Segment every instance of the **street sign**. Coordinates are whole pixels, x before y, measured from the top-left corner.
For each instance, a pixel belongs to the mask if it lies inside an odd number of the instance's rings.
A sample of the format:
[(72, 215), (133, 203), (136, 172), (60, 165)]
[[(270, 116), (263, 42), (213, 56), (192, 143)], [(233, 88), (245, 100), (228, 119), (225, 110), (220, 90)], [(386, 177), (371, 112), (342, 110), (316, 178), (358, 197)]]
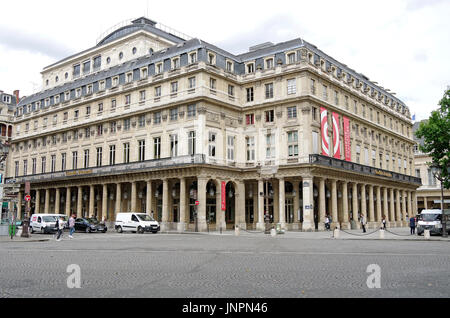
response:
[(197, 206), (201, 203), (199, 201), (195, 201), (195, 205)]
[(25, 201), (28, 202), (31, 200), (31, 196), (29, 195), (25, 195)]

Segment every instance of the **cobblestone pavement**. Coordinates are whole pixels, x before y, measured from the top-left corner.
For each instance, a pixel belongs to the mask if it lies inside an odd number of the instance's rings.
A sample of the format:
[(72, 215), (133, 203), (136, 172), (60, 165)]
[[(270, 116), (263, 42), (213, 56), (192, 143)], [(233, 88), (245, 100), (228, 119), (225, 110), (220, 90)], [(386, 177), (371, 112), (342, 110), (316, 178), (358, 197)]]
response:
[[(450, 297), (450, 291), (450, 245), (445, 241), (403, 240), (332, 239), (330, 232), (311, 233), (291, 232), (276, 237), (247, 233), (237, 237), (228, 232), (222, 235), (158, 234), (75, 234), (75, 239), (64, 238), (58, 243), (49, 235), (38, 235), (51, 240), (43, 242), (9, 242), (0, 244), (0, 297), (174, 297), (179, 298), (214, 297), (284, 297)], [(71, 289), (67, 288), (67, 267), (71, 264), (78, 264), (81, 270), (81, 289)], [(370, 264), (378, 264), (381, 270), (381, 288), (369, 289), (366, 282), (370, 274), (365, 271)]]

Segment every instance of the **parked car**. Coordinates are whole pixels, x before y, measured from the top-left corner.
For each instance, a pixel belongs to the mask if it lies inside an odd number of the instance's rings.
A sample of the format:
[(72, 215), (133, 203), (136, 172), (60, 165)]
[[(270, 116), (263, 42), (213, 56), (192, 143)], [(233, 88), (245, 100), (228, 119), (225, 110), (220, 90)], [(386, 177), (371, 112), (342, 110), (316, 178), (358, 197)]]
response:
[[(424, 232), (424, 230), (430, 230), (430, 234), (438, 234), (442, 235), (443, 230), (442, 221), (442, 211), (439, 209), (431, 209), (427, 210), (422, 210), (419, 219), (417, 227), (417, 234), (421, 236)], [(450, 233), (449, 223), (447, 220), (446, 227), (446, 231)]]
[(31, 233), (38, 232), (45, 234), (51, 233), (52, 234), (56, 232), (57, 230), (55, 226), (56, 224), (56, 217), (55, 215), (45, 214), (33, 214), (30, 219), (30, 225), (29, 225)]
[(117, 232), (121, 233), (125, 231), (137, 232), (141, 234), (145, 232), (149, 232), (156, 233), (160, 230), (160, 226), (158, 222), (153, 219), (150, 215), (144, 213), (140, 213), (130, 212), (125, 213), (117, 213), (116, 217), (115, 228)]
[(107, 230), (107, 228), (105, 224), (100, 223), (97, 219), (93, 218), (77, 218), (75, 221), (75, 231), (82, 231), (87, 233), (96, 232), (101, 232), (105, 233)]

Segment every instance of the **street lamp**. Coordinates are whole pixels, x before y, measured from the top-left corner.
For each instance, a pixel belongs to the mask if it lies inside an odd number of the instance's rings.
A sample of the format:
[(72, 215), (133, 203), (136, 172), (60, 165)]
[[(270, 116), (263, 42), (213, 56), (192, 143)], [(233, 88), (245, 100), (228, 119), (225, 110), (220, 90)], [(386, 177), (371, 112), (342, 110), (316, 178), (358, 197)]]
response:
[[(443, 196), (444, 190), (444, 178), (442, 175), (442, 170), (441, 168), (438, 164), (435, 163), (431, 164), (431, 170), (433, 175), (436, 179), (440, 181), (441, 187), (441, 211), (442, 215), (441, 219), (442, 223), (442, 233), (443, 237), (447, 237), (447, 228), (446, 230), (447, 217), (444, 213), (444, 194)], [(450, 171), (450, 165), (448, 168), (447, 166), (447, 171)]]

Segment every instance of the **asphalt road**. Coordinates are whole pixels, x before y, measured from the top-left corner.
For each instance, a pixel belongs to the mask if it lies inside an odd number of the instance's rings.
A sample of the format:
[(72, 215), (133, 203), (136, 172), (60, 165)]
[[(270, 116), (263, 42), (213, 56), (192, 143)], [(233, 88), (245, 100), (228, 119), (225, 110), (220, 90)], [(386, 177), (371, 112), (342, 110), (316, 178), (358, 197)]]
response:
[[(9, 242), (0, 244), (0, 297), (116, 297), (235, 298), (262, 297), (266, 298), (331, 297), (438, 297), (450, 297), (450, 243), (443, 241), (366, 240), (335, 240), (328, 238), (303, 238), (292, 236), (273, 237), (260, 235), (233, 236), (228, 235), (150, 234), (76, 234), (72, 241), (66, 237), (60, 242), (52, 240), (45, 242)], [(368, 288), (367, 280), (373, 272), (366, 272), (371, 264), (377, 265), (380, 271), (379, 280), (370, 278), (370, 282), (380, 282), (379, 288)], [(71, 263), (80, 267), (80, 288), (69, 288), (66, 281), (75, 282), (73, 271), (66, 272)]]

